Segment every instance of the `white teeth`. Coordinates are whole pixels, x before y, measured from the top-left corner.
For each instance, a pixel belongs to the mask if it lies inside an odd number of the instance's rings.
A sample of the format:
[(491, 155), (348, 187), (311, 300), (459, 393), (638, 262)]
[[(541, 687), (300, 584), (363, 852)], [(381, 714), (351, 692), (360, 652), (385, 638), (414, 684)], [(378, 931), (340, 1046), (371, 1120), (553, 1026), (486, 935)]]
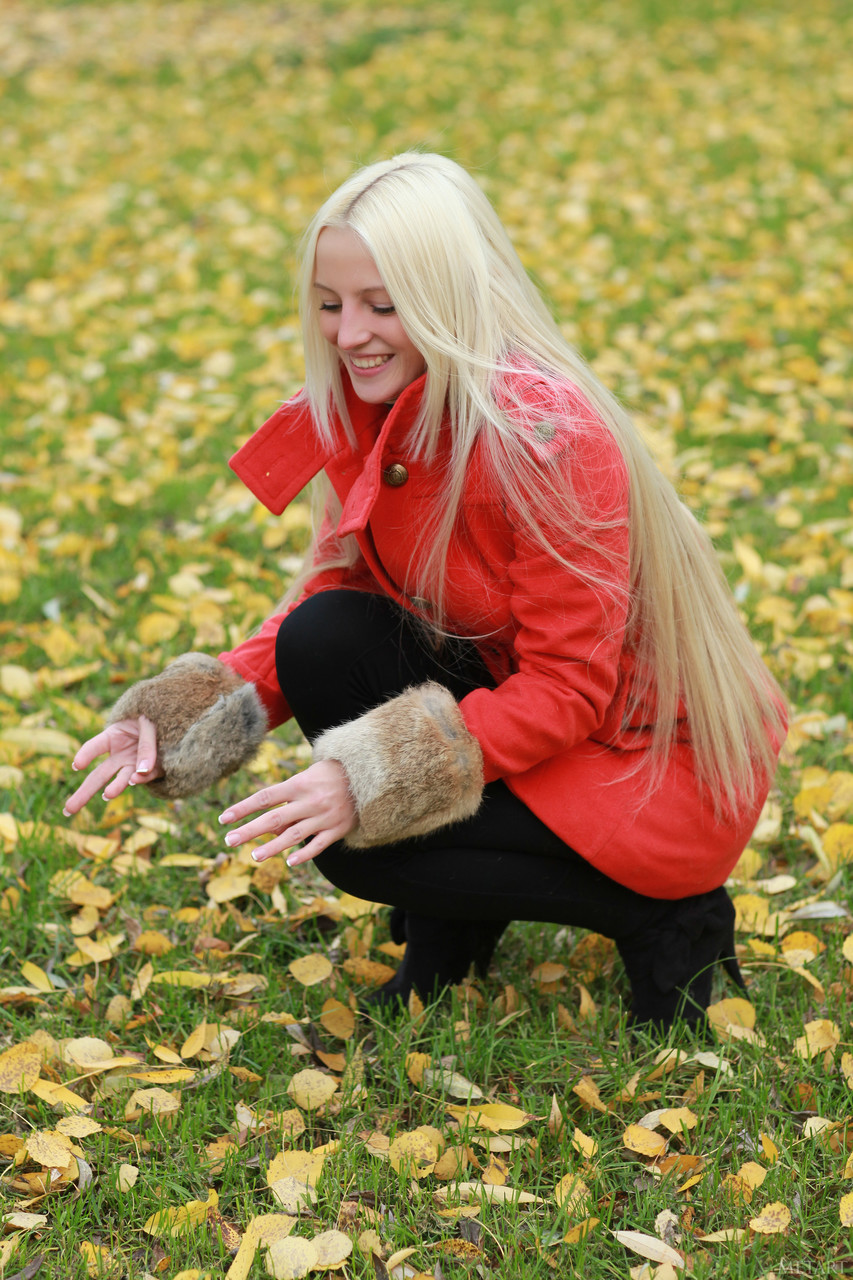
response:
[(351, 363), (357, 369), (369, 369), (378, 367), (391, 359), (390, 355), (384, 355), (371, 358), (358, 358), (351, 357)]

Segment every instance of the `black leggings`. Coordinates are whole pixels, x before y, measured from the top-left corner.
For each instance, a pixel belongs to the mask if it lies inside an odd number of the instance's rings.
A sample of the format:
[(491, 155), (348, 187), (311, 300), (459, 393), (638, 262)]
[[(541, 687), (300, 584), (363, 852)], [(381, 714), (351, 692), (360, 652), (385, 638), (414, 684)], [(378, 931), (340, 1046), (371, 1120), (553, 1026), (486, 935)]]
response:
[[(316, 859), (317, 866), (333, 884), (354, 895), (441, 920), (484, 921), (530, 920), (579, 926), (622, 941), (652, 932), (671, 903), (640, 895), (603, 875), (563, 842), (500, 781), (486, 785), (482, 806), (475, 816), (425, 835), (369, 849), (351, 850), (339, 841)], [(447, 686), (458, 700), (474, 688), (495, 685), (472, 643), (453, 638), (437, 652), (418, 622), (385, 597), (337, 589), (311, 596), (286, 618), (278, 633), (276, 656), (278, 680), (295, 717), (310, 742), (326, 729), (349, 720), (412, 685), (433, 679)]]

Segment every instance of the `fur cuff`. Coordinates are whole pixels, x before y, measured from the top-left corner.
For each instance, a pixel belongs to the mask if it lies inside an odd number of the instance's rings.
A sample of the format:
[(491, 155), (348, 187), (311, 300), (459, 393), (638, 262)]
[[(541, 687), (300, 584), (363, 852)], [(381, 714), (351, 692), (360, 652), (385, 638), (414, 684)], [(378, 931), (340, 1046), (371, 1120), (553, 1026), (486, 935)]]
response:
[(358, 813), (358, 825), (345, 842), (357, 849), (385, 844), (426, 833), (475, 814), (482, 800), (483, 762), (479, 744), (464, 723), (456, 701), (443, 685), (429, 682), (410, 689), (352, 721), (323, 733), (314, 744), (314, 760), (334, 759), (344, 768)]
[(267, 731), (267, 716), (253, 684), (245, 682), (236, 671), (209, 655), (190, 652), (181, 655), (156, 677), (138, 682), (125, 692), (109, 713), (107, 724), (145, 714), (157, 728), (158, 763), (165, 775), (147, 784), (154, 793), (171, 799), (196, 794), (252, 759)]

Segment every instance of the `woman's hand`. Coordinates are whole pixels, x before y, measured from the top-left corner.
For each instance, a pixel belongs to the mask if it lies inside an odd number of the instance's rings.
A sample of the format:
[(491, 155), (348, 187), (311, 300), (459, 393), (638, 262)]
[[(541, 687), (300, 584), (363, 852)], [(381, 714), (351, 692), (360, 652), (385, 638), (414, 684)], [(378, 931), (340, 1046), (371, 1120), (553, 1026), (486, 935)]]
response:
[(84, 807), (97, 792), (103, 789), (103, 799), (108, 800), (114, 799), (129, 786), (152, 781), (158, 777), (156, 727), (147, 717), (141, 716), (137, 719), (128, 719), (116, 722), (83, 744), (72, 762), (72, 768), (76, 771), (87, 767), (100, 756), (106, 754), (107, 758), (88, 775), (81, 785), (66, 802), (63, 812), (66, 817), (70, 817)]
[(263, 815), (230, 832), (226, 837), (225, 843), (232, 848), (272, 832), (275, 837), (253, 852), (254, 861), (261, 862), (303, 841), (308, 843), (287, 858), (288, 865), (294, 866), (312, 859), (353, 830), (357, 823), (357, 816), (343, 767), (334, 759), (316, 763), (285, 781), (263, 789), (232, 806), (219, 817), (220, 823), (229, 824), (265, 809)]

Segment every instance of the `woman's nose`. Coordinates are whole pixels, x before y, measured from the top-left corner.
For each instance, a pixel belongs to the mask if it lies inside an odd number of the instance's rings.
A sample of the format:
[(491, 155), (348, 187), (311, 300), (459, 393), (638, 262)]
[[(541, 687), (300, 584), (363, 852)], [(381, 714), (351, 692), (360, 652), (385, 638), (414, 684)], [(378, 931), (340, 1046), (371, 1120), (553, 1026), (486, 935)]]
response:
[(338, 332), (338, 346), (344, 349), (352, 349), (363, 345), (370, 339), (370, 330), (360, 309), (343, 305), (340, 315), (340, 320)]

